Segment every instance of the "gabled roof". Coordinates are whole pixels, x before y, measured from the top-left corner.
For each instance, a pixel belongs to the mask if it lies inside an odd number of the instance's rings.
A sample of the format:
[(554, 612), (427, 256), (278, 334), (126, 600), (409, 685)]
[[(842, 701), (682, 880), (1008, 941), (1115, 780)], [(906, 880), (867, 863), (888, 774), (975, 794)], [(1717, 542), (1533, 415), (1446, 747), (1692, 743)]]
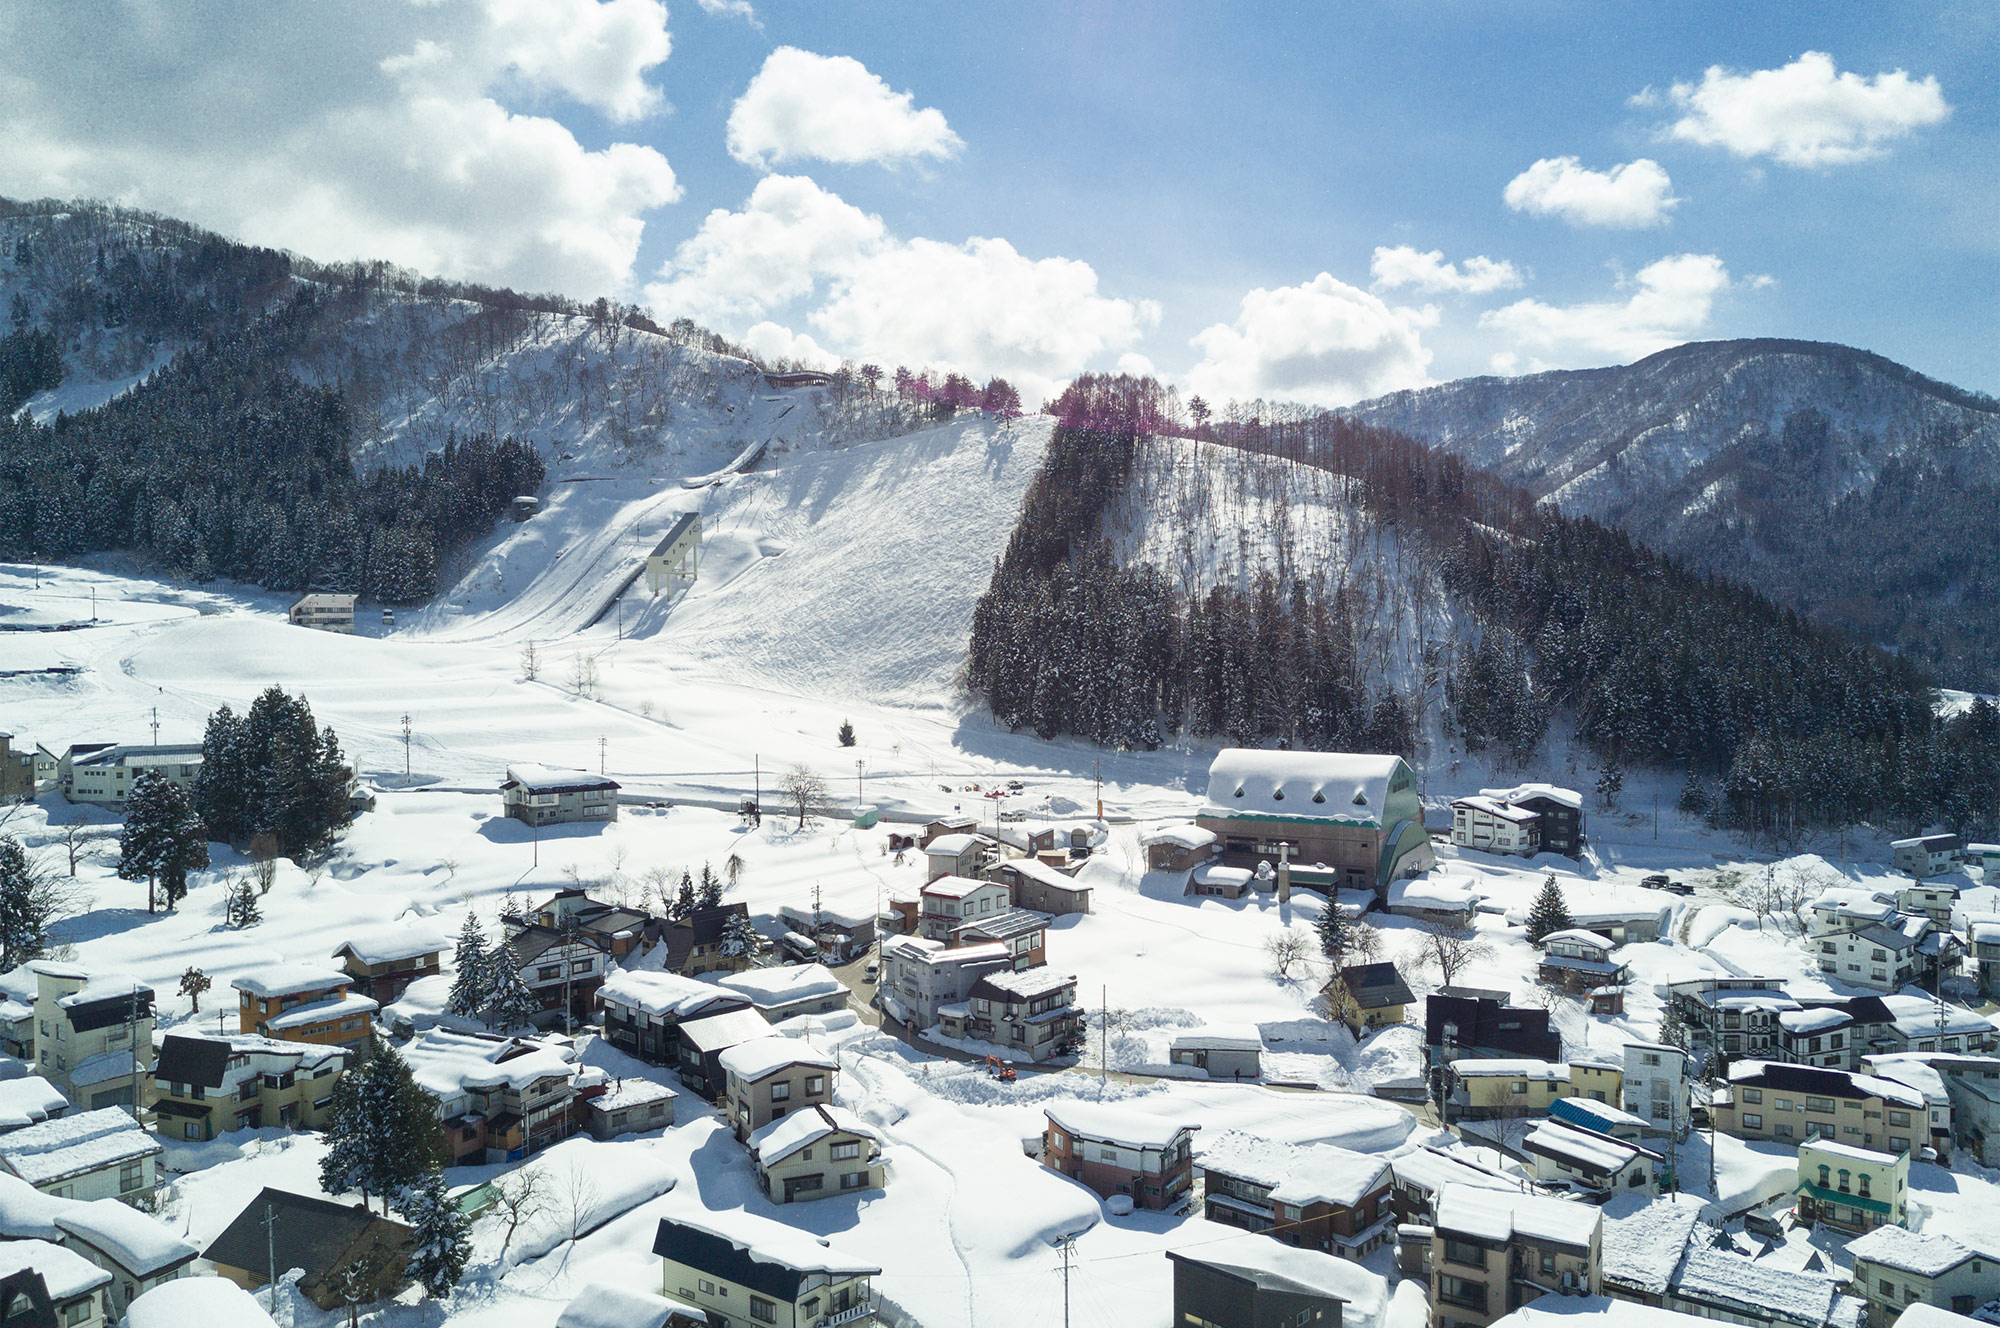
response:
[(1235, 1177), (1269, 1189), (1273, 1201), (1295, 1205), (1318, 1203), (1339, 1207), (1353, 1207), (1369, 1194), (1390, 1184), (1390, 1161), (1383, 1156), (1356, 1152), (1329, 1144), (1291, 1144), (1230, 1129), (1198, 1148), (1195, 1162), (1205, 1170)]
[(1577, 1248), (1587, 1248), (1602, 1222), (1601, 1211), (1594, 1206), (1559, 1198), (1449, 1184), (1438, 1195), (1436, 1230), (1504, 1243), (1517, 1236), (1533, 1240), (1550, 1241)]
[(533, 793), (559, 793), (598, 790), (617, 790), (620, 786), (617, 782), (601, 775), (593, 776), (582, 770), (553, 768), (537, 763), (523, 763), (509, 764), (501, 788), (518, 787)]
[[(308, 1281), (322, 1280), (337, 1269), (356, 1244), (377, 1227), (398, 1244), (406, 1243), (412, 1234), (409, 1228), (361, 1208), (266, 1186), (202, 1252), (212, 1262), (237, 1269), (264, 1270), (273, 1258), (281, 1269), (302, 1268)], [(268, 1229), (264, 1220), (268, 1210), (274, 1220)]]
[(817, 1049), (799, 1039), (779, 1036), (752, 1038), (729, 1047), (720, 1053), (719, 1064), (731, 1076), (750, 1082), (756, 1082), (785, 1069), (800, 1066), (830, 1071), (837, 1070), (838, 1064), (835, 1055)]
[(1068, 1134), (1083, 1140), (1123, 1145), (1138, 1150), (1164, 1150), (1184, 1135), (1199, 1129), (1199, 1125), (1116, 1104), (1070, 1101), (1044, 1106), (1044, 1112), (1049, 1121)]
[(425, 923), (399, 923), (369, 929), (352, 935), (332, 953), (335, 959), (349, 953), (360, 963), (371, 966), (437, 954), (452, 946), (452, 941)]
[(1747, 1059), (1732, 1063), (1727, 1071), (1730, 1085), (1765, 1088), (1808, 1095), (1858, 1100), (1873, 1097), (1918, 1109), (1924, 1106), (1924, 1096), (1916, 1090), (1890, 1080), (1833, 1069)]
[(800, 1150), (830, 1135), (840, 1134), (879, 1142), (879, 1134), (853, 1112), (836, 1106), (818, 1104), (772, 1121), (750, 1135), (746, 1145), (759, 1165), (767, 1168), (776, 1164)]
[(752, 1008), (707, 1015), (681, 1024), (680, 1035), (683, 1044), (703, 1053), (718, 1052), (753, 1039), (770, 1038), (779, 1036), (762, 1014)]
[(1415, 997), (1392, 962), (1382, 962), (1345, 966), (1340, 971), (1340, 978), (1357, 1005), (1363, 1010), (1414, 1004)]
[(231, 981), (231, 987), (263, 999), (345, 988), (352, 984), (353, 977), (341, 969), (294, 963), (268, 965), (243, 972)]
[(1546, 1010), (1509, 1007), (1481, 998), (1433, 995), (1426, 999), (1426, 1045), (1445, 1047), (1444, 1024), (1454, 1023), (1458, 1031), (1455, 1046), (1465, 1051), (1483, 1051), (1554, 1061), (1562, 1058), (1561, 1037), (1549, 1028), (1549, 1014)]
[(1371, 827), (1381, 825), (1391, 779), (1404, 764), (1400, 756), (1226, 748), (1218, 753), (1211, 765), (1203, 815), (1218, 817), (1266, 816), (1297, 820), (1320, 820)]
[(795, 1302), (806, 1279), (819, 1274), (837, 1281), (879, 1274), (881, 1267), (842, 1251), (825, 1240), (780, 1222), (747, 1214), (710, 1211), (699, 1221), (683, 1218), (661, 1218), (653, 1248), (655, 1254), (709, 1274), (712, 1278), (790, 1303)]
[(610, 974), (598, 993), (604, 1004), (636, 1009), (654, 1017), (670, 1015), (678, 1019), (686, 1019), (708, 1013), (749, 1008), (750, 998), (744, 993), (676, 973), (658, 971), (617, 969)]
[(31, 1184), (40, 1185), (162, 1152), (161, 1144), (120, 1108), (108, 1107), (46, 1121), (0, 1135), (0, 1163)]
[[(921, 894), (952, 899), (961, 899), (982, 889), (992, 888), (1007, 889), (1004, 884), (971, 877), (952, 875), (945, 875), (927, 883), (921, 889)], [(943, 841), (934, 841), (933, 849)]]
[(1240, 1239), (1199, 1243), (1186, 1250), (1166, 1250), (1169, 1260), (1201, 1267), (1261, 1291), (1272, 1291), (1337, 1301), (1343, 1308), (1342, 1323), (1371, 1324), (1379, 1321), (1386, 1299), (1384, 1279), (1351, 1260), (1269, 1239)]

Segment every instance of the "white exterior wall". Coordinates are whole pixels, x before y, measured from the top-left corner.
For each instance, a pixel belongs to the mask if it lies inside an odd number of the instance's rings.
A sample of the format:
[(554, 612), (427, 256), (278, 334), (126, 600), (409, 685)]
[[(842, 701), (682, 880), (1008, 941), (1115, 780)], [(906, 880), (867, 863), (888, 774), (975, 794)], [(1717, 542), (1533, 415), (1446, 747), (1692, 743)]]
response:
[(1649, 1047), (1627, 1046), (1623, 1062), (1623, 1110), (1646, 1118), (1658, 1131), (1684, 1134), (1689, 1124), (1685, 1082), (1686, 1053), (1671, 1048), (1657, 1049)]

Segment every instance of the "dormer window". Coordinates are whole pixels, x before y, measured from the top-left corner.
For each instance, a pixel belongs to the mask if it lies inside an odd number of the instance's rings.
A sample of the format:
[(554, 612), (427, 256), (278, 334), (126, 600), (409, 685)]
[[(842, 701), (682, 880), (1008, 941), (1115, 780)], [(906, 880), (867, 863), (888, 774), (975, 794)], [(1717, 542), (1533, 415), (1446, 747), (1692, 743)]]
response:
[(1235, 791), (1233, 796), (1239, 799), (1245, 797), (1245, 790), (1242, 786), (1238, 786)]
[(1352, 800), (1354, 806), (1366, 806), (1368, 801), (1364, 790), (1357, 790)]
[(1323, 804), (1326, 800), (1324, 792), (1316, 790), (1313, 796), (1312, 801), (1317, 804)]
[(1275, 789), (1272, 796), (1274, 801), (1283, 801), (1285, 795), (1282, 788)]

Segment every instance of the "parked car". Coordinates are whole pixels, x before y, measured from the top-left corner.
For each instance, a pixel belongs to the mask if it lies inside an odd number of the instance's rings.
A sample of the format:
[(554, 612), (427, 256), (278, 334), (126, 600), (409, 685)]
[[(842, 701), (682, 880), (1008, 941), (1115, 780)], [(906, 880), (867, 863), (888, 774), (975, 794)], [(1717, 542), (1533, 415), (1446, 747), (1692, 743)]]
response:
[(1640, 882), (1641, 886), (1649, 888), (1667, 888), (1670, 883), (1669, 877), (1663, 873), (1655, 873), (1643, 877)]

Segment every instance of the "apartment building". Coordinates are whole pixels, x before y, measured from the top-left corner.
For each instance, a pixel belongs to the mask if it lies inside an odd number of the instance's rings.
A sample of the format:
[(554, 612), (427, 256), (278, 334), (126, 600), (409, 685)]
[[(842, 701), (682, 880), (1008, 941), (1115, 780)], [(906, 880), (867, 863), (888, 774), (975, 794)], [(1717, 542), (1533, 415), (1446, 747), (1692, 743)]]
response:
[(1815, 942), (1820, 972), (1847, 984), (1886, 993), (1897, 991), (1908, 984), (1934, 985), (1938, 974), (1954, 972), (1964, 952), (1957, 938), (1927, 917), (1899, 914), (1893, 923), (1819, 935)]
[(1080, 1182), (1101, 1196), (1128, 1195), (1137, 1208), (1167, 1209), (1176, 1205), (1192, 1183), (1192, 1135), (1201, 1127), (1115, 1104), (1067, 1102), (1044, 1108), (1043, 1162), (1046, 1167)]
[(851, 1111), (824, 1103), (793, 1112), (766, 1124), (746, 1140), (762, 1191), (775, 1203), (788, 1203), (884, 1188), (885, 1177), (879, 1133)]
[(1918, 880), (1956, 870), (1965, 846), (1959, 836), (1947, 834), (1932, 834), (1892, 841), (1895, 870)]
[(1204, 1144), (1195, 1158), (1204, 1185), (1204, 1215), (1209, 1221), (1267, 1234), (1286, 1244), (1358, 1260), (1391, 1241), (1396, 1221), (1391, 1202), (1393, 1175), (1387, 1159), (1326, 1144), (1294, 1145), (1230, 1130)]
[(517, 1161), (572, 1134), (578, 1070), (571, 1060), (576, 1052), (564, 1042), (457, 1032), (435, 1027), (401, 1048), (417, 1084), (437, 1100), (453, 1165), (475, 1165)]
[(1797, 1142), (1817, 1138), (1862, 1148), (1908, 1152), (1914, 1143), (1923, 1144), (1928, 1132), (1927, 1108), (1923, 1093), (1889, 1080), (1842, 1071), (1747, 1059), (1729, 1066), (1727, 1096), (1712, 1107), (1716, 1129), (1737, 1138)]
[(57, 781), (64, 798), (72, 802), (119, 807), (128, 800), (132, 789), (144, 774), (157, 774), (170, 783), (190, 786), (199, 774), (203, 750), (202, 743), (153, 745), (116, 745), (73, 756), (66, 753), (58, 765)]
[(1797, 1217), (1804, 1223), (1818, 1222), (1849, 1231), (1864, 1232), (1885, 1225), (1902, 1227), (1907, 1214), (1909, 1152), (1889, 1153), (1813, 1137), (1799, 1146), (1797, 1160)]
[(239, 994), (239, 1032), (282, 1040), (363, 1050), (371, 1040), (374, 1015), (380, 1007), (374, 999), (349, 991), (353, 978), (341, 970), (302, 964), (277, 964), (243, 973), (232, 980), (231, 985)]
[(346, 1049), (319, 1044), (282, 1041), (251, 1034), (171, 1034), (162, 1039), (152, 1077), (149, 1103), (159, 1134), (187, 1140), (208, 1141), (229, 1130), (268, 1127), (322, 1129), (331, 1110), (332, 1096), (350, 1054)]
[(36, 977), (34, 1058), (36, 1071), (77, 1108), (93, 1109), (117, 1105), (135, 1111), (142, 1100), (144, 1078), (153, 1066), (153, 988), (126, 978), (93, 978), (77, 965), (39, 960), (29, 967)]
[(800, 1040), (781, 1036), (752, 1039), (729, 1048), (720, 1054), (719, 1063), (724, 1076), (723, 1105), (733, 1133), (741, 1142), (769, 1123), (793, 1112), (831, 1102), (839, 1063), (831, 1053), (820, 1051)]
[(1995, 1297), (2000, 1288), (2000, 1247), (1975, 1230), (1961, 1229), (1953, 1233), (1915, 1233), (1899, 1225), (1884, 1224), (1849, 1242), (1846, 1250), (1852, 1261), (1853, 1290), (1868, 1303), (1870, 1323), (1889, 1324), (1910, 1305), (1922, 1304), (1966, 1316)]
[(1439, 1193), (1432, 1229), (1430, 1268), (1431, 1328), (1481, 1328), (1545, 1294), (1602, 1295), (1602, 1212), (1595, 1206), (1548, 1196), (1513, 1193), (1452, 1184)]
[(1023, 971), (1003, 970), (984, 974), (973, 986), (965, 1003), (939, 1007), (939, 1024), (944, 1036), (975, 1041), (1004, 1049), (1009, 1058), (1022, 1058), (1039, 1063), (1072, 1052), (1082, 1035), (1082, 1015), (1076, 1004), (1076, 976), (1043, 967)]
[(919, 1034), (938, 1023), (940, 1007), (964, 1002), (981, 976), (1014, 967), (1009, 948), (1001, 944), (949, 947), (943, 942), (919, 936), (889, 936), (882, 939), (878, 952), (880, 965), (876, 1001), (887, 1015)]
[(1627, 1045), (1623, 1054), (1622, 1106), (1624, 1110), (1643, 1117), (1655, 1131), (1680, 1138), (1689, 1127), (1689, 1108), (1687, 1084), (1687, 1051), (1667, 1044), (1635, 1042)]
[(291, 624), (341, 634), (352, 634), (354, 630), (354, 609), (357, 597), (348, 593), (309, 593), (301, 597), (291, 605), (288, 611), (288, 618)]
[(1896, 898), (1897, 912), (1925, 917), (1941, 927), (1949, 927), (1959, 896), (1958, 886), (1947, 883), (1934, 881), (1913, 883), (1899, 891)]
[(1470, 796), (1452, 801), (1452, 841), (1454, 845), (1491, 853), (1532, 856), (1540, 851), (1540, 817), (1537, 813), (1483, 796)]

